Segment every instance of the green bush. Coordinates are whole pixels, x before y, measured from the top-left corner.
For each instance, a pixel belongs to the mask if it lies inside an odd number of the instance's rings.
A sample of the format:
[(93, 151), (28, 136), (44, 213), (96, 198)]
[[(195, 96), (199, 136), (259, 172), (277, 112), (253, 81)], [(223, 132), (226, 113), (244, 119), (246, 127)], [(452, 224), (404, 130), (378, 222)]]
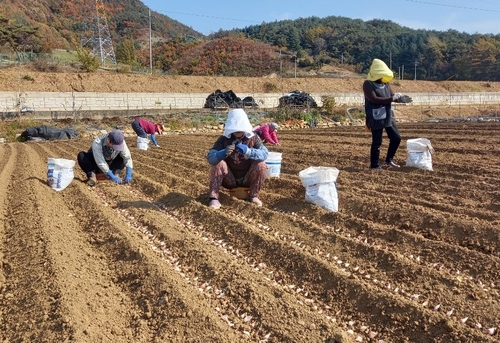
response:
[(27, 74), (23, 76), (22, 79), (28, 81), (34, 81), (34, 79), (31, 75)]
[(263, 85), (264, 92), (267, 93), (274, 93), (278, 92), (278, 88), (279, 89), (277, 85), (273, 83), (269, 82), (265, 82)]
[(92, 55), (91, 51), (90, 50), (83, 47), (78, 46), (76, 47), (78, 60), (82, 65), (84, 70), (88, 72), (93, 72), (97, 70), (100, 66), (100, 63), (96, 56)]
[(322, 107), (323, 111), (328, 114), (334, 114), (335, 110), (336, 102), (334, 97), (323, 96), (322, 99), (323, 106)]

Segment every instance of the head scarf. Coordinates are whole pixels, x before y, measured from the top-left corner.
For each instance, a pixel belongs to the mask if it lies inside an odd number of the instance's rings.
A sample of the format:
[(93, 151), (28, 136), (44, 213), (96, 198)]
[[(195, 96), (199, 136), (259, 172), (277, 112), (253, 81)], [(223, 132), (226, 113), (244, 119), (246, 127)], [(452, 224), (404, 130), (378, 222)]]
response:
[(269, 126), (272, 130), (277, 131), (278, 129), (278, 124), (274, 122), (273, 122), (269, 124)]
[(249, 138), (254, 135), (252, 131), (252, 126), (245, 111), (242, 109), (232, 109), (228, 114), (228, 118), (225, 125), (223, 135), (228, 138), (230, 138), (231, 134), (235, 132), (244, 132), (244, 135)]
[(393, 72), (389, 68), (382, 60), (378, 59), (373, 59), (370, 69), (368, 73), (367, 78), (369, 81), (376, 81), (380, 79), (381, 79), (383, 83), (387, 83), (391, 81), (392, 80), (394, 76)]

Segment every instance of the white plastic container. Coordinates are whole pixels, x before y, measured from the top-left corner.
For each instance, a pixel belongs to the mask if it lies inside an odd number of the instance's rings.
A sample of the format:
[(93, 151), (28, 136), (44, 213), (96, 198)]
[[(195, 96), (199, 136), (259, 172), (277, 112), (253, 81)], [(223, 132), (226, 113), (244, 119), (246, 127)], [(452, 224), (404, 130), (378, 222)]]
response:
[(274, 152), (269, 152), (268, 157), (265, 161), (266, 164), (268, 168), (268, 172), (267, 176), (270, 177), (280, 177), (281, 164), (282, 158), (282, 153)]
[(147, 138), (137, 137), (137, 148), (141, 150), (148, 150), (149, 146), (149, 139)]

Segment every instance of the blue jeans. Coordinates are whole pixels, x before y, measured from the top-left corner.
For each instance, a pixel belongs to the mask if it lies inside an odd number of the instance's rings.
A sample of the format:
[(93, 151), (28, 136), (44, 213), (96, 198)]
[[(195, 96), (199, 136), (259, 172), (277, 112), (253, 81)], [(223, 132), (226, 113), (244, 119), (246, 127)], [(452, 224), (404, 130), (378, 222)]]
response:
[(147, 135), (143, 128), (140, 126), (139, 121), (135, 120), (132, 123), (132, 127), (134, 131), (137, 135), (138, 136), (142, 138), (147, 138)]

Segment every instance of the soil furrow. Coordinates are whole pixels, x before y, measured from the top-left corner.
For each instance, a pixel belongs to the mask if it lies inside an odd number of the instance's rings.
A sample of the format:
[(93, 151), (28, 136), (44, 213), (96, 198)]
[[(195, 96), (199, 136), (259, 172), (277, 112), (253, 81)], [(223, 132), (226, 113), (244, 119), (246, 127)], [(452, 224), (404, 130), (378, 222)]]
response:
[[(498, 175), (500, 124), (472, 122), (450, 123), (402, 123), (398, 124), (403, 139), (395, 160), (404, 167), (377, 172), (368, 168), (371, 136), (363, 127), (350, 126), (287, 130), (284, 124), (279, 133), (281, 145), (267, 147), (282, 154), (281, 177), (267, 179), (259, 195), (264, 204), (261, 208), (229, 196), (228, 190), (220, 190), (221, 210), (207, 208), (209, 167), (205, 156), (220, 133), (199, 131), (188, 134), (166, 134), (158, 137), (161, 148), (137, 149), (135, 135), (126, 138), (134, 160), (134, 179), (130, 185), (116, 185), (108, 180), (98, 181), (96, 188), (86, 186), (84, 173), (76, 165), (74, 182), (61, 192), (52, 191), (45, 183), (46, 157), (76, 158), (78, 151), (89, 149), (93, 138), (0, 147), (0, 176), (7, 179), (0, 186), (10, 198), (2, 202), (4, 219), (0, 239), (5, 285), (0, 291), (2, 339), (7, 340), (38, 338), (40, 342), (63, 338), (77, 342), (260, 342), (480, 342), (499, 341), (500, 261), (499, 248), (500, 196)], [(305, 189), (297, 173), (310, 166), (332, 166), (340, 170), (337, 182), (339, 212), (333, 212), (305, 201)], [(433, 171), (405, 167), (407, 138), (428, 137), (434, 147)], [(5, 292), (22, 281), (27, 291)], [(389, 139), (384, 135), (381, 158), (385, 155)], [(44, 332), (49, 323), (61, 331)], [(11, 233), (16, 224), (20, 227), (21, 237)], [(33, 300), (27, 296), (35, 290), (40, 293)], [(41, 326), (27, 323), (32, 319)]]
[(13, 148), (14, 152), (9, 156), (13, 162), (14, 173), (7, 179), (2, 179), (3, 186), (8, 204), (4, 226), (2, 250), (2, 264), (5, 277), (1, 300), (2, 304), (2, 318), (0, 332), (3, 341), (14, 342), (18, 341), (45, 342), (62, 342), (73, 337), (73, 329), (70, 320), (65, 314), (62, 308), (65, 303), (59, 284), (60, 280), (56, 271), (57, 267), (54, 262), (50, 245), (51, 237), (47, 237), (46, 211), (52, 211), (56, 209), (45, 206), (43, 199), (51, 190), (42, 186), (43, 180), (39, 179), (36, 159), (29, 146), (16, 144)]
[[(182, 217), (195, 222), (200, 215), (204, 217), (205, 227), (210, 227), (211, 233), (219, 237), (247, 255), (251, 254), (258, 261), (263, 261), (282, 277), (286, 279), (285, 283), (300, 284), (312, 289), (322, 299), (336, 299), (335, 304), (327, 303), (338, 307), (342, 298), (332, 289), (352, 289), (352, 293), (347, 292), (344, 307), (339, 307), (339, 311), (355, 317), (352, 306), (354, 301), (356, 307), (360, 306), (363, 301), (368, 300), (363, 296), (374, 293), (365, 289), (364, 282), (360, 284), (345, 284), (343, 280), (346, 276), (331, 269), (307, 254), (300, 253), (301, 249), (294, 252), (293, 245), (286, 248), (272, 240), (268, 241), (251, 230), (247, 231), (242, 223), (229, 222), (216, 217), (200, 214), (201, 209), (197, 210), (192, 209), (195, 204), (188, 205), (189, 201), (185, 201), (184, 206), (177, 208), (175, 212)], [(382, 312), (373, 317), (364, 317), (363, 322), (370, 322), (376, 326), (380, 326), (382, 322), (389, 319), (382, 319)], [(387, 296), (380, 295), (385, 301), (391, 303), (396, 301)], [(170, 201), (167, 196), (159, 199), (168, 205)], [(222, 228), (218, 223), (221, 221), (227, 222)], [(398, 308), (397, 304), (391, 304), (390, 308)], [(417, 309), (413, 316), (417, 316)], [(370, 299), (376, 302), (380, 300)], [(353, 301), (354, 292), (356, 296)], [(404, 305), (406, 309), (408, 304)]]

